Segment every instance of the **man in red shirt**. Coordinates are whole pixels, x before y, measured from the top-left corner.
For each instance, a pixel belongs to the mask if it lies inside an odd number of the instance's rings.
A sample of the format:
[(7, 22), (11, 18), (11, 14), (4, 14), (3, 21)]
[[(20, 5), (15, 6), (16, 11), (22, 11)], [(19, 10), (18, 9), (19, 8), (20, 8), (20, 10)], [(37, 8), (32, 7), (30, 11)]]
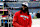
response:
[(28, 7), (28, 3), (24, 2), (22, 5), (22, 6), (21, 10), (15, 13), (13, 19), (13, 26), (16, 27), (31, 27), (32, 22), (31, 17), (30, 13), (29, 15)]

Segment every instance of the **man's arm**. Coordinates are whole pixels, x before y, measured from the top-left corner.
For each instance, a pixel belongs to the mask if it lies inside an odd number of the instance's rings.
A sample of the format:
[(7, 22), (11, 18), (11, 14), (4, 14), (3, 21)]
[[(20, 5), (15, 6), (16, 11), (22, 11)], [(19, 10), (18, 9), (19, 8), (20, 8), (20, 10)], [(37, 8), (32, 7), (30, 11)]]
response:
[(29, 15), (29, 20), (28, 27), (31, 27), (32, 23), (31, 15)]
[(23, 27), (23, 26), (18, 24), (17, 20), (18, 16), (16, 12), (13, 18), (13, 26), (16, 27)]
[(16, 22), (16, 21), (13, 21), (13, 26), (16, 27), (24, 27), (20, 25)]

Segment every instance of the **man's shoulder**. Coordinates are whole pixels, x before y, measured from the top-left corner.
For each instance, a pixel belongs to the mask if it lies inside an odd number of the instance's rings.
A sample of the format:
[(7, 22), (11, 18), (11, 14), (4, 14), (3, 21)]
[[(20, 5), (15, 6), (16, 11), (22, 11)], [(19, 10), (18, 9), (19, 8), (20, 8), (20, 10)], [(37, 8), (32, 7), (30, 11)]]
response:
[(29, 16), (30, 17), (31, 17), (30, 13)]

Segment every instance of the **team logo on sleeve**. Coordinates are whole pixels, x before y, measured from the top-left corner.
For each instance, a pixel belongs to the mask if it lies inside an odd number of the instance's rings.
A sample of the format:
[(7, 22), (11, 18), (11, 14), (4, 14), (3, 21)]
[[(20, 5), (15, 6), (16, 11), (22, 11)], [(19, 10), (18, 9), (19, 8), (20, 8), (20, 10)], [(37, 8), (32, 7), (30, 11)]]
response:
[(25, 18), (22, 19), (27, 20)]

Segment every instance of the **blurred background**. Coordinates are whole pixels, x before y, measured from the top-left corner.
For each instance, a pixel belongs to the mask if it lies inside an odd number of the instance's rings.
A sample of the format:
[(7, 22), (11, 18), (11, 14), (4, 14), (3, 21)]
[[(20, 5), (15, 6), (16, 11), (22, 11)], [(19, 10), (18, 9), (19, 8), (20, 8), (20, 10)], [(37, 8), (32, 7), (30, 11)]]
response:
[[(22, 6), (23, 1), (24, 2), (28, 2), (29, 14), (31, 15), (32, 21), (32, 27), (40, 27), (40, 0), (0, 0), (0, 27), (13, 27), (12, 22), (13, 17), (15, 13), (15, 12), (19, 11)], [(1, 2), (2, 1), (4, 2)]]
[(25, 1), (40, 1), (40, 0), (0, 0), (1, 1), (18, 1), (16, 2)]

